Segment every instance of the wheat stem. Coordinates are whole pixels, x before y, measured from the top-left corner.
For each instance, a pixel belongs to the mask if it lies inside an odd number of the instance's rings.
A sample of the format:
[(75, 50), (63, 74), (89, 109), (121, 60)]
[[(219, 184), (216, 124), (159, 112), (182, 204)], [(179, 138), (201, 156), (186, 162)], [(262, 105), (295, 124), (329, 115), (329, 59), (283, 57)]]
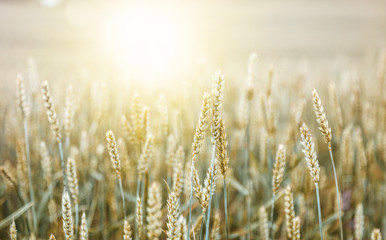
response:
[[(190, 230), (191, 226), (193, 228), (192, 220), (191, 217), (192, 207), (193, 191), (193, 175), (194, 161), (192, 161), (191, 174), (190, 185), (190, 189), (189, 206), (189, 210), (188, 225), (188, 229), (186, 238), (189, 239), (190, 235)], [(193, 230), (194, 232), (194, 229)]]
[(270, 221), (270, 225), (272, 237), (273, 240), (274, 238), (274, 231), (273, 222), (274, 210), (275, 198), (275, 194), (272, 194), (272, 203), (271, 212)]
[(333, 169), (335, 183), (336, 191), (337, 196), (336, 197), (338, 208), (339, 219), (340, 233), (340, 239), (343, 240), (344, 238), (343, 233), (342, 218), (341, 205), (340, 198), (340, 194), (337, 177), (334, 160), (333, 158), (331, 146), (329, 146), (329, 152)]
[(227, 199), (227, 190), (226, 179), (224, 176), (223, 180), (224, 190), (224, 209), (225, 215), (226, 231), (226, 240), (228, 240), (229, 230), (228, 214)]
[(28, 124), (26, 119), (24, 119), (24, 129), (25, 141), (26, 153), (28, 169), (28, 183), (29, 187), (30, 201), (34, 203), (34, 204), (31, 208), (32, 213), (33, 225), (33, 231), (34, 233), (37, 229), (37, 222), (35, 204), (36, 206), (34, 199), (34, 194), (32, 182), (31, 164), (30, 155), (30, 150), (28, 134)]
[(122, 200), (122, 204), (124, 216), (125, 221), (126, 219), (126, 209), (125, 204), (124, 193), (122, 185), (122, 180), (120, 179), (118, 179), (119, 184), (121, 193)]
[(62, 143), (60, 139), (57, 139), (59, 152), (60, 159), (62, 172), (63, 177), (63, 181), (66, 191), (66, 192), (70, 192), (68, 184), (67, 175), (65, 169), (66, 164), (64, 158), (63, 152), (63, 148)]
[(318, 183), (315, 183), (316, 194), (317, 198), (318, 215), (319, 223), (319, 225), (321, 240), (323, 240), (323, 236), (322, 221), (321, 209), (320, 205), (319, 188)]
[(210, 193), (208, 209), (206, 227), (206, 235), (205, 240), (208, 240), (209, 238), (210, 217), (211, 209), (212, 198), (213, 188), (213, 180), (215, 160), (216, 146), (216, 142), (215, 140), (213, 146), (212, 150), (212, 154), (211, 169), (210, 189)]

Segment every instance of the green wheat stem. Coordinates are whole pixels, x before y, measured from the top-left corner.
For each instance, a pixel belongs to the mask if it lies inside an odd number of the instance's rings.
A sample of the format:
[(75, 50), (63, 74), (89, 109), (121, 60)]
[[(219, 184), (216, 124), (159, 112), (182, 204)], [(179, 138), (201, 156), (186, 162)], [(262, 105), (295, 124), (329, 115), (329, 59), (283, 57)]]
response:
[(215, 140), (213, 146), (212, 151), (212, 155), (211, 170), (210, 187), (210, 192), (208, 210), (207, 216), (206, 231), (205, 240), (209, 240), (209, 232), (210, 222), (211, 206), (212, 202), (213, 184), (214, 170), (215, 160), (216, 146), (216, 142)]
[(75, 205), (75, 236), (78, 236), (78, 232), (79, 220), (79, 205), (77, 202)]
[(333, 169), (334, 176), (335, 182), (336, 191), (337, 197), (336, 195), (338, 207), (339, 220), (340, 232), (340, 239), (343, 240), (343, 233), (342, 218), (340, 198), (340, 194), (337, 177), (335, 166), (332, 153), (331, 146), (329, 146), (329, 152)]
[(120, 188), (122, 201), (123, 212), (124, 214), (124, 219), (126, 219), (126, 211), (125, 202), (123, 189), (122, 185), (122, 181), (120, 177), (118, 180)]
[(271, 210), (270, 221), (270, 225), (271, 229), (272, 239), (274, 239), (274, 234), (273, 219), (274, 213), (275, 199), (275, 195), (273, 192), (272, 197), (272, 205)]
[(65, 162), (63, 152), (63, 148), (62, 143), (60, 139), (57, 139), (59, 152), (61, 165), (62, 173), (63, 177), (63, 181), (65, 188), (67, 192), (70, 192), (68, 185), (67, 174), (66, 176), (65, 167)]
[(192, 204), (193, 192), (193, 172), (194, 162), (192, 159), (191, 171), (191, 175), (190, 192), (189, 205), (189, 209), (188, 226), (188, 230), (186, 235), (186, 239), (189, 239), (190, 235), (190, 230), (191, 226), (193, 228), (191, 225), (192, 221), (191, 220)]
[(229, 230), (228, 214), (227, 199), (227, 192), (226, 179), (224, 176), (223, 180), (224, 190), (224, 209), (225, 215), (226, 231), (226, 240), (228, 240)]
[(318, 211), (319, 225), (321, 240), (323, 240), (323, 236), (322, 221), (321, 209), (320, 205), (319, 188), (318, 184), (316, 183), (315, 182), (316, 189), (317, 203)]
[(33, 228), (34, 232), (36, 231), (37, 227), (37, 222), (35, 204), (36, 206), (34, 199), (34, 194), (32, 182), (31, 164), (30, 155), (30, 150), (28, 134), (28, 124), (26, 118), (24, 121), (24, 130), (25, 140), (26, 154), (28, 169), (28, 179), (29, 187), (30, 201), (34, 203), (32, 207), (31, 207), (33, 223)]
[(199, 240), (202, 240), (203, 230), (205, 224), (206, 218), (206, 216), (204, 212), (202, 215), (202, 220), (201, 224), (200, 233)]

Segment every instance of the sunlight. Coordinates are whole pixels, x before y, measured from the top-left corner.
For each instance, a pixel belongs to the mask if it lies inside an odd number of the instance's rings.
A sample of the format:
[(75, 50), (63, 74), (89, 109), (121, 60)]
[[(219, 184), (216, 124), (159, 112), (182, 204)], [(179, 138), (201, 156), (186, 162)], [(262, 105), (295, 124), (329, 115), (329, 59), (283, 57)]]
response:
[(181, 21), (174, 13), (161, 8), (137, 7), (123, 10), (116, 12), (109, 18), (105, 33), (107, 38), (106, 45), (108, 51), (113, 57), (114, 62), (127, 70), (143, 73), (147, 73), (151, 70), (151, 74), (164, 74), (173, 70), (178, 64), (185, 48), (184, 45), (187, 41)]

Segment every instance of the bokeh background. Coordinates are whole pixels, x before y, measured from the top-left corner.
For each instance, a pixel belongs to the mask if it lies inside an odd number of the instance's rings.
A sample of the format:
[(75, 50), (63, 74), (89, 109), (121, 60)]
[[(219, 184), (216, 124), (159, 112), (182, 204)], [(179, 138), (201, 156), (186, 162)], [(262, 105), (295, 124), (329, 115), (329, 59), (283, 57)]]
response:
[[(386, 1), (285, 1), (281, 0), (265, 1), (95, 1), (42, 0), (38, 1), (14, 0), (1, 0), (0, 5), (0, 67), (7, 70), (0, 73), (2, 82), (23, 70), (14, 66), (26, 66), (28, 57), (34, 57), (38, 65), (45, 66), (41, 71), (42, 77), (60, 79), (57, 72), (71, 72), (77, 75), (85, 69), (89, 72), (99, 71), (93, 78), (105, 78), (112, 75), (130, 82), (142, 76), (153, 83), (162, 80), (183, 77), (204, 66), (211, 72), (217, 68), (232, 67), (244, 74), (248, 55), (252, 52), (257, 52), (262, 58), (274, 63), (285, 58), (300, 60), (311, 59), (330, 62), (345, 59), (365, 61), (372, 58), (386, 42)], [(116, 33), (112, 35), (108, 25), (112, 20), (116, 21)], [(132, 67), (128, 66), (140, 56), (144, 58)], [(130, 49), (123, 47), (126, 43), (135, 47)], [(146, 44), (144, 39), (149, 39), (150, 49)], [(144, 34), (141, 29), (149, 29)], [(139, 34), (138, 39), (131, 40)]]

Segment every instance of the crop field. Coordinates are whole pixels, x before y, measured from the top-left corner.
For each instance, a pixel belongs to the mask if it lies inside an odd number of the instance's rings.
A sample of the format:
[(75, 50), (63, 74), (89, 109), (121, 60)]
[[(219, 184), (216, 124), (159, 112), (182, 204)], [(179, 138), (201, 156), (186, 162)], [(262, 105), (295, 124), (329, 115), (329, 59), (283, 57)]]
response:
[(44, 0), (34, 1), (0, 1), (0, 239), (56, 239), (77, 240), (96, 239), (155, 240), (286, 239), (290, 240), (323, 239), (383, 240), (386, 235), (386, 62), (386, 4), (380, 1), (366, 2), (345, 0), (341, 2), (272, 1), (176, 2), (171, 1), (140, 3)]

